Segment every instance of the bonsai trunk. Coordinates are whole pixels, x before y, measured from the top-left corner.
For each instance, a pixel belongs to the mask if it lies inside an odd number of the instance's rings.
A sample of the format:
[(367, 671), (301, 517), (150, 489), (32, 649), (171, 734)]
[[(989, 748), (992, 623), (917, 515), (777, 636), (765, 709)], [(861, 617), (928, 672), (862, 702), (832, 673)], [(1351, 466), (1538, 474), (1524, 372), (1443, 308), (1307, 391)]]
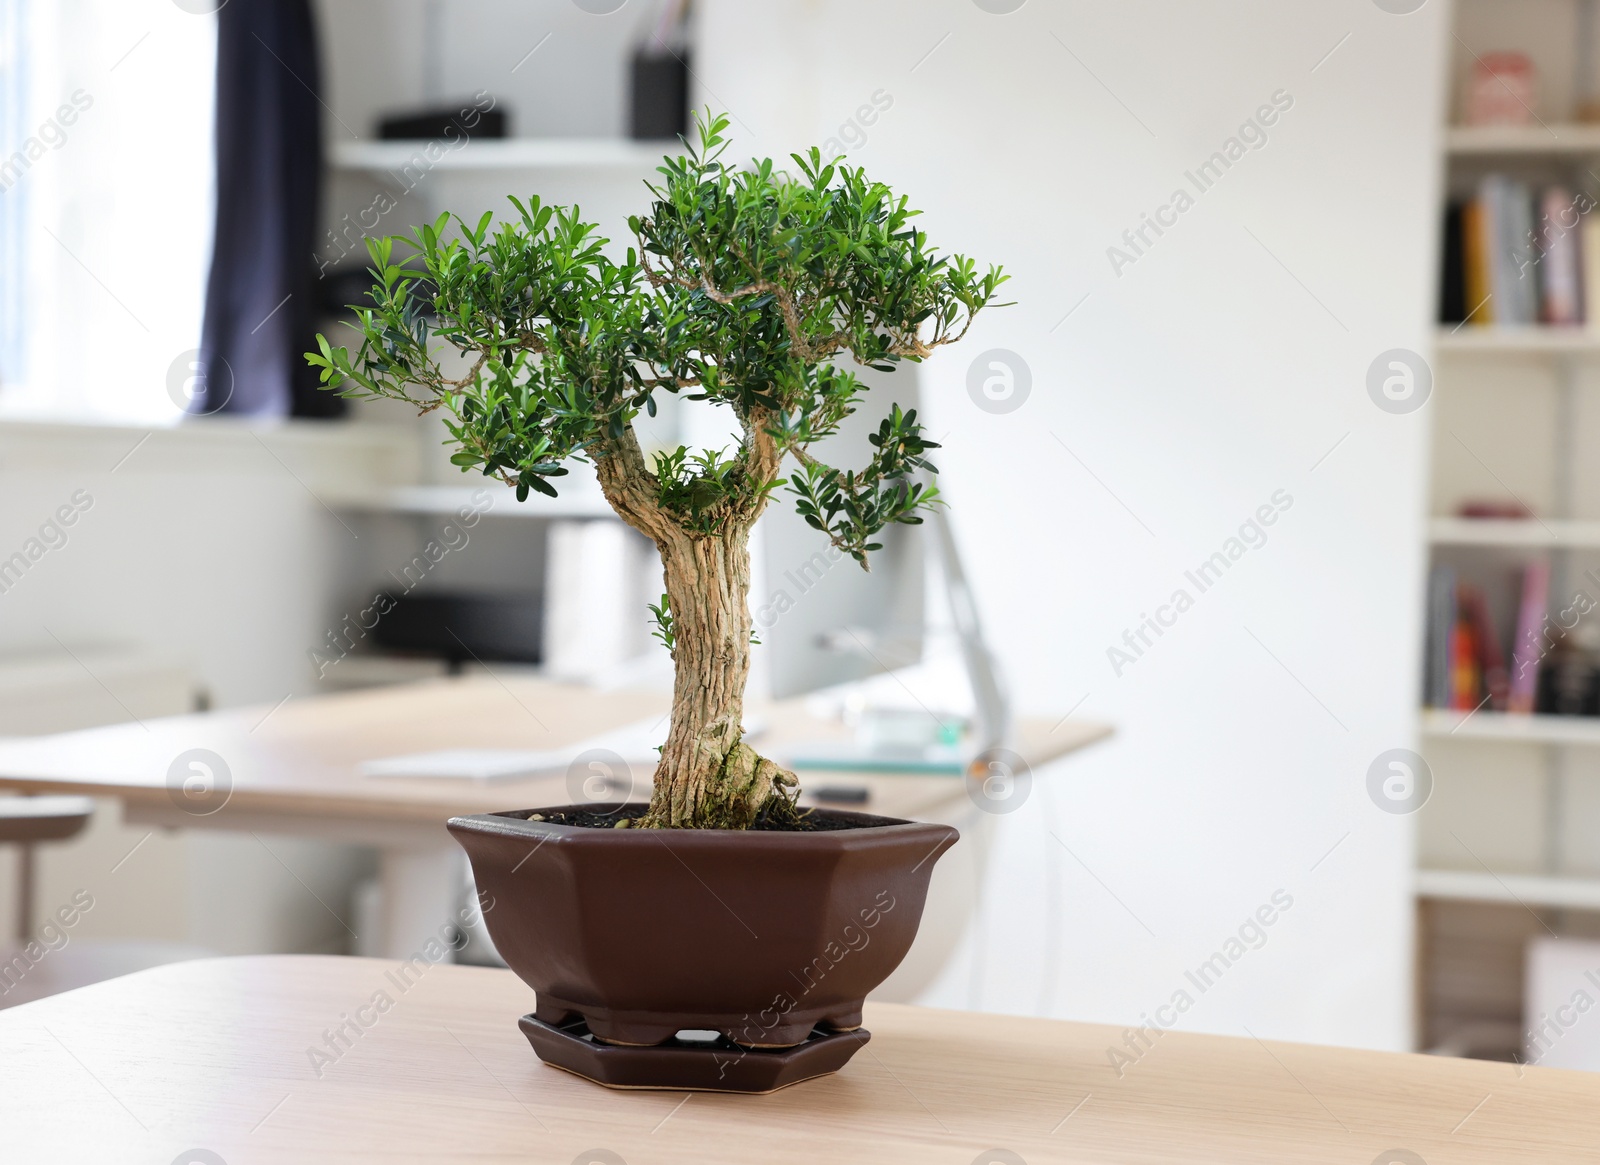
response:
[(683, 828), (747, 828), (774, 798), (787, 810), (796, 778), (741, 742), (743, 698), (749, 671), (752, 623), (747, 600), (750, 581), (749, 526), (734, 523), (721, 535), (706, 538), (679, 534), (660, 544), (673, 623), (675, 679), (671, 727), (655, 777), (651, 807), (642, 825)]

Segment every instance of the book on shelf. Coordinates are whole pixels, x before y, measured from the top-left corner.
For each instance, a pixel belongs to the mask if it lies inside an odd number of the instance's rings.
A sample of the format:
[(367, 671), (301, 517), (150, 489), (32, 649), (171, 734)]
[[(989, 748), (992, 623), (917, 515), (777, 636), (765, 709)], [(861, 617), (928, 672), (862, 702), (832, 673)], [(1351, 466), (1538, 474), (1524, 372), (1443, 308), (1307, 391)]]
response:
[(1596, 203), (1558, 183), (1539, 189), (1503, 174), (1489, 173), (1480, 180), (1471, 198), (1448, 205), (1445, 212), (1439, 312), (1441, 322), (1483, 326), (1580, 325), (1600, 315), (1600, 235), (1587, 213)]
[(1453, 651), (1452, 630), (1456, 621), (1455, 610), (1455, 572), (1447, 566), (1436, 566), (1431, 574), (1427, 627), (1425, 704), (1430, 707), (1447, 708), (1451, 706), (1452, 655)]
[[(1481, 682), (1481, 667), (1476, 653), (1479, 643), (1477, 629), (1467, 617), (1458, 617), (1451, 629), (1450, 654), (1451, 672), (1448, 705), (1451, 709), (1468, 711), (1475, 710), (1479, 703), (1478, 692)], [(1458, 606), (1461, 596), (1458, 590)]]
[(1543, 628), (1548, 602), (1549, 564), (1539, 558), (1525, 567), (1515, 636), (1507, 711), (1529, 713), (1535, 710), (1538, 691), (1538, 668), (1543, 655)]
[(1581, 244), (1580, 274), (1585, 322), (1591, 327), (1600, 327), (1600, 220), (1591, 215), (1583, 218), (1580, 232)]
[(1540, 202), (1539, 253), (1544, 257), (1539, 265), (1540, 321), (1547, 324), (1571, 325), (1583, 322), (1580, 287), (1580, 229), (1561, 227), (1564, 216), (1573, 204), (1572, 195), (1561, 185), (1546, 188)]
[(1465, 260), (1463, 233), (1466, 204), (1458, 201), (1448, 204), (1446, 211), (1442, 252), (1443, 258), (1440, 293), (1440, 322), (1456, 323), (1465, 319), (1470, 308), (1467, 302), (1468, 293), (1464, 268)]
[(1473, 682), (1462, 693), (1460, 706), (1477, 707), (1486, 699), (1491, 709), (1507, 710), (1509, 690), (1509, 678), (1499, 640), (1489, 615), (1486, 599), (1482, 591), (1474, 586), (1463, 586), (1458, 597), (1462, 624), (1468, 628), (1472, 665), (1468, 673)]
[[(1470, 319), (1483, 326), (1494, 322), (1495, 308), (1491, 301), (1483, 219), (1484, 212), (1482, 204), (1475, 199), (1464, 205), (1462, 211), (1462, 235), (1463, 259), (1456, 266), (1461, 270), (1464, 283), (1462, 320)], [(1452, 265), (1447, 257), (1446, 268)]]

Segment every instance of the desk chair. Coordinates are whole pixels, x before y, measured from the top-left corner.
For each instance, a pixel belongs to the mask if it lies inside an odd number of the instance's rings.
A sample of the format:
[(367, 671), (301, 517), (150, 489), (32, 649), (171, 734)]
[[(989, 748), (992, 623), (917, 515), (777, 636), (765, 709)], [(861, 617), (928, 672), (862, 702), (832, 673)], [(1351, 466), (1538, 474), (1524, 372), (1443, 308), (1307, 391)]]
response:
[(69, 928), (56, 927), (63, 937), (58, 947), (45, 942), (35, 929), (36, 847), (39, 843), (67, 840), (84, 830), (95, 807), (90, 798), (74, 796), (0, 796), (0, 843), (18, 846), (18, 892), (14, 943), (0, 942), (0, 1009), (149, 968), (209, 955), (204, 949), (165, 942), (83, 940), (75, 938)]

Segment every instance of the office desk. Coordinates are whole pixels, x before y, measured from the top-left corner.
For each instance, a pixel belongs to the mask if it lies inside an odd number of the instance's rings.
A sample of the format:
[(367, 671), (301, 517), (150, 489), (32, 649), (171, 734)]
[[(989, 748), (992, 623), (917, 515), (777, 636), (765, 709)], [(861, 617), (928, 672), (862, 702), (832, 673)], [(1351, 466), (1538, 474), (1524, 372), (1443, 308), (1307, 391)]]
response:
[[(398, 1165), (460, 1161), (661, 1165), (719, 1164), (1034, 1165), (1062, 1162), (1221, 1165), (1536, 1165), (1595, 1161), (1600, 1143), (1600, 1076), (1504, 1064), (1325, 1048), (1172, 1032), (1120, 1079), (1107, 1062), (1106, 1047), (1123, 1045), (1121, 1028), (867, 1004), (871, 1040), (841, 1072), (766, 1096), (610, 1091), (538, 1062), (514, 1022), (533, 1007), (532, 993), (508, 971), (444, 965), (429, 968), (403, 993), (384, 977), (389, 961), (278, 955), (170, 965), (0, 1013), (0, 1149), (7, 1160), (96, 1165), (202, 1163), (276, 1165), (359, 1160)], [(316, 1071), (308, 1050), (381, 990), (393, 1003)]]
[[(452, 897), (459, 852), (443, 826), (451, 815), (570, 803), (566, 777), (485, 781), (371, 777), (358, 770), (361, 761), (449, 748), (551, 749), (585, 740), (605, 731), (658, 715), (664, 740), (671, 697), (661, 692), (610, 691), (523, 677), (474, 676), (286, 701), (280, 705), (158, 719), (0, 744), (0, 789), (109, 796), (121, 800), (125, 821), (158, 826), (278, 833), (379, 847), (384, 904), (382, 952), (399, 957), (414, 951), (457, 912)], [(857, 808), (889, 816), (932, 817), (966, 801), (965, 781), (952, 777), (806, 773), (803, 784), (867, 786), (870, 800)], [(1027, 721), (1019, 725), (1021, 754), (1034, 768), (1110, 734), (1104, 723)], [(193, 749), (210, 750), (226, 763), (232, 787), (221, 807), (176, 794), (168, 785), (173, 761)], [(810, 718), (799, 701), (754, 710), (770, 725), (756, 745), (844, 735), (843, 726)], [(634, 773), (635, 798), (648, 799), (650, 773)]]

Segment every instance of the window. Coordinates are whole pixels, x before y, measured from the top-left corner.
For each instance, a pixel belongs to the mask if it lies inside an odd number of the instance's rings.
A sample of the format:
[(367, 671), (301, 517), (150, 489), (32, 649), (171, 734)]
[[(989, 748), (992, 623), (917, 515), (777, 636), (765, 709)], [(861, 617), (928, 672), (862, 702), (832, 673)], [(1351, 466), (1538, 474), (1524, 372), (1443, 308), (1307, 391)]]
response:
[(8, 160), (19, 151), (26, 136), (23, 97), (27, 84), (24, 55), (21, 51), (22, 0), (0, 0), (0, 390), (21, 378), (25, 257), (23, 224), (26, 212), (27, 187), (16, 184)]
[(39, 417), (89, 422), (175, 423), (182, 413), (167, 389), (170, 373), (180, 388), (188, 370), (186, 355), (198, 345), (212, 213), (211, 143), (215, 16), (184, 10), (212, 5), (171, 0), (0, 0), (0, 406), (0, 417)]

